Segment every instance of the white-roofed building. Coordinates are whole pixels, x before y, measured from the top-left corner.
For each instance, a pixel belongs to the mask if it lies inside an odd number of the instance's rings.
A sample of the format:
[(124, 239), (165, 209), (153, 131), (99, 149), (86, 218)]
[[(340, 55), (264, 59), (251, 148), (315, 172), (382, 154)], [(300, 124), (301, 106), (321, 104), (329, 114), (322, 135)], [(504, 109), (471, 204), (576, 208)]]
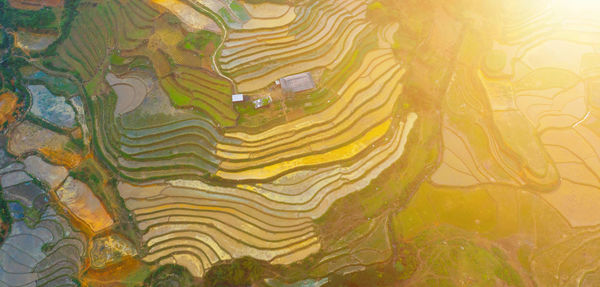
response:
[(244, 95), (242, 94), (233, 94), (232, 97), (232, 102), (234, 103), (239, 102), (243, 102), (244, 100)]

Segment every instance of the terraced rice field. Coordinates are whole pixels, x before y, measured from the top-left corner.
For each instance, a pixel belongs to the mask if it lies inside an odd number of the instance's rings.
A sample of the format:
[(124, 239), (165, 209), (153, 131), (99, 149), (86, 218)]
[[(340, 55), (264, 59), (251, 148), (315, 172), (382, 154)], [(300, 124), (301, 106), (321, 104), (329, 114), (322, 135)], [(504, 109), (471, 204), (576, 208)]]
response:
[(233, 80), (239, 92), (249, 92), (262, 89), (278, 79), (296, 72), (308, 71), (319, 68), (326, 68), (333, 69), (344, 55), (350, 51), (357, 44), (356, 39), (360, 34), (372, 32), (366, 19), (366, 4), (361, 1), (336, 1), (330, 2), (314, 1), (312, 5), (298, 9), (296, 19), (290, 23), (276, 27), (258, 27), (231, 31), (218, 58), (218, 64), (221, 70)]
[[(52, 213), (43, 216), (42, 220), (35, 229), (30, 229), (22, 222), (15, 223), (10, 234), (0, 250), (3, 259), (1, 264), (0, 281), (6, 286), (78, 286), (71, 280), (72, 276), (76, 275), (82, 264), (79, 254), (83, 253), (86, 247), (81, 234), (69, 234), (69, 231), (63, 231), (63, 228), (68, 227), (68, 222)], [(41, 251), (43, 244), (50, 244), (54, 247), (47, 254)]]
[[(38, 162), (41, 158), (34, 156), (30, 156), (21, 163), (5, 157), (0, 170), (1, 182), (4, 200), (10, 201), (9, 210), (13, 221), (10, 232), (0, 248), (0, 285), (5, 286), (77, 286), (72, 278), (78, 275), (84, 264), (83, 255), (86, 251), (87, 243), (83, 234), (72, 229), (68, 220), (57, 213), (49, 204), (49, 197), (44, 190), (39, 187), (27, 173), (42, 176), (34, 178), (55, 187), (54, 182), (61, 183), (60, 174), (66, 175), (66, 168), (60, 171), (52, 170), (60, 167)], [(33, 213), (27, 211), (32, 209), (38, 211)]]
[(249, 22), (244, 23), (243, 28), (249, 30), (259, 28), (265, 29), (266, 28), (273, 28), (289, 24), (296, 18), (296, 12), (294, 7), (288, 5), (268, 3), (269, 2), (255, 4), (246, 2), (243, 2), (245, 8), (250, 18)]
[(183, 2), (176, 0), (159, 0), (153, 2), (158, 4), (168, 9), (180, 19), (189, 29), (193, 31), (204, 30), (220, 33), (221, 31), (219, 27), (212, 19), (205, 15), (197, 11)]
[[(318, 251), (322, 247), (314, 220), (322, 216), (336, 200), (362, 189), (403, 155), (410, 135), (419, 118), (418, 113), (401, 111), (397, 105), (402, 99), (405, 68), (395, 60), (389, 37), (382, 30), (360, 55), (353, 51), (359, 37), (363, 38), (377, 28), (367, 22), (365, 2), (347, 0), (345, 4), (316, 1), (310, 5), (295, 8), (274, 5), (271, 14), (264, 14), (259, 6), (249, 5), (248, 13), (252, 18), (242, 27), (228, 31), (216, 58), (216, 66), (202, 69), (202, 64), (179, 59), (177, 44), (181, 36), (162, 34), (166, 26), (159, 20), (149, 36), (157, 39), (137, 47), (120, 45), (125, 39), (106, 37), (108, 46), (113, 41), (125, 58), (143, 54), (153, 60), (159, 53), (171, 58), (170, 68), (153, 61), (156, 73), (132, 72), (105, 75), (106, 84), (98, 83), (105, 92), (94, 97), (92, 103), (94, 143), (106, 164), (121, 177), (118, 190), (143, 233), (142, 241), (148, 249), (143, 261), (162, 264), (175, 263), (185, 266), (194, 276), (201, 276), (213, 265), (222, 261), (248, 256), (278, 264), (294, 263)], [(232, 83), (215, 74), (221, 73), (232, 78), (236, 91), (263, 89), (277, 79), (286, 75), (323, 68), (331, 79), (328, 102), (304, 117), (252, 133), (222, 127), (234, 125), (237, 115), (229, 112)], [(255, 69), (249, 65), (268, 65), (270, 72), (244, 84), (242, 71)], [(90, 67), (80, 71), (91, 83), (97, 81)], [(128, 6), (107, 3), (105, 8), (125, 12)], [(111, 69), (122, 72), (132, 62), (124, 61)], [(99, 56), (97, 61), (80, 67), (103, 66)], [(325, 44), (335, 37), (343, 38), (334, 45)], [(359, 59), (353, 68), (347, 59)], [(107, 29), (106, 35), (121, 33)], [(155, 77), (159, 78), (160, 86), (152, 82)], [(262, 57), (267, 53), (274, 54), (269, 59)]]
[(152, 22), (159, 13), (140, 1), (110, 1), (101, 3), (97, 6), (85, 5), (80, 12), (83, 16), (75, 18), (70, 36), (57, 50), (58, 55), (52, 59), (54, 66), (74, 71), (84, 80), (89, 81), (104, 64), (108, 56), (107, 49), (119, 43), (117, 49), (134, 49), (152, 33)]
[[(10, 212), (11, 228), (0, 247), (0, 286), (102, 286), (122, 283), (127, 286), (473, 286), (598, 286), (600, 282), (598, 254), (600, 185), (600, 43), (598, 36), (600, 6), (581, 1), (464, 1), (324, 0), (276, 1), (213, 0), (82, 0), (75, 8), (76, 15), (48, 53), (20, 56), (16, 87), (26, 87), (21, 107), (11, 92), (0, 97), (6, 129), (0, 137), (0, 211)], [(280, 79), (309, 74), (310, 81), (296, 86)]]
[[(418, 116), (413, 113), (396, 116), (396, 105), (402, 94), (402, 77), (405, 69), (396, 64), (389, 45), (385, 48), (376, 48), (366, 54), (361, 64), (343, 80), (336, 101), (322, 111), (259, 133), (222, 132), (210, 121), (189, 113), (164, 110), (152, 110), (152, 101), (165, 101), (166, 94), (159, 91), (138, 107), (137, 116), (152, 112), (162, 114), (165, 120), (148, 122), (131, 117), (120, 117), (109, 110), (119, 108), (120, 95), (105, 97), (97, 110), (96, 129), (101, 135), (99, 145), (109, 163), (122, 175), (136, 184), (122, 183), (118, 188), (128, 209), (133, 210), (140, 229), (147, 230), (143, 238), (150, 250), (144, 260), (165, 264), (172, 262), (185, 266), (196, 276), (202, 276), (210, 266), (220, 261), (249, 255), (278, 264), (295, 262), (319, 250), (320, 244), (312, 221), (325, 213), (330, 205), (338, 199), (364, 187), (384, 169), (400, 158)], [(201, 178), (210, 174), (220, 178), (220, 183), (206, 182)], [(157, 179), (168, 180), (160, 184), (143, 184)], [(162, 86), (167, 93), (171, 94), (168, 84), (163, 81)], [(222, 185), (232, 181), (233, 186)]]

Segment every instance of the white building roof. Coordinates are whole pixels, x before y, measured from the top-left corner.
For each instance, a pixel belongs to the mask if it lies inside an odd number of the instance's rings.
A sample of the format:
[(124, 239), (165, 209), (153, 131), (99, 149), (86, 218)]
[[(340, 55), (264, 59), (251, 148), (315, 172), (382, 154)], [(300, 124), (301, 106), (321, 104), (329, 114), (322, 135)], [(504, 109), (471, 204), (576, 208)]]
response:
[(242, 94), (233, 94), (232, 97), (232, 102), (240, 102), (244, 101), (244, 95)]

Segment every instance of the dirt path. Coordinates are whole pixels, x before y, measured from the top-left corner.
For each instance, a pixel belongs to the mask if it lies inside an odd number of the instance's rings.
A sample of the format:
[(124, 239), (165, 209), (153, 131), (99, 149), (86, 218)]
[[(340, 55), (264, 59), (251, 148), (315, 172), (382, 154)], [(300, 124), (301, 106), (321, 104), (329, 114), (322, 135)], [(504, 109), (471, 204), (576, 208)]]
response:
[(208, 16), (214, 20), (219, 26), (223, 32), (222, 40), (212, 56), (212, 66), (215, 72), (220, 76), (226, 79), (231, 83), (233, 88), (232, 91), (233, 94), (237, 93), (237, 87), (234, 81), (229, 77), (222, 73), (218, 64), (217, 63), (218, 57), (224, 45), (225, 41), (228, 37), (229, 32), (225, 23), (223, 19), (217, 14), (211, 10), (207, 7), (197, 1), (191, 0), (184, 0), (184, 2), (188, 4), (198, 11)]

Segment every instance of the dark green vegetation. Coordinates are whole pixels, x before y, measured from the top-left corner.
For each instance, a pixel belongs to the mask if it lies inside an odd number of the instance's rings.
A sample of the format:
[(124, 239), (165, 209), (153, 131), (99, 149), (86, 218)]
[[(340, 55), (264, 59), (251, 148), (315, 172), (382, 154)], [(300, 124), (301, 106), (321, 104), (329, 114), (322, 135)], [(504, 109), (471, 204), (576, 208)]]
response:
[[(18, 69), (27, 64), (23, 57), (23, 53), (18, 49), (15, 53), (11, 48), (14, 44), (14, 37), (9, 36), (8, 31), (14, 32), (19, 28), (23, 28), (34, 31), (43, 32), (60, 32), (58, 39), (48, 46), (49, 47), (40, 54), (47, 55), (51, 55), (55, 54), (57, 45), (69, 37), (71, 24), (77, 14), (77, 9), (80, 0), (65, 0), (63, 8), (44, 8), (35, 11), (14, 9), (10, 6), (6, 0), (0, 0), (0, 26), (3, 27), (0, 34), (0, 77), (1, 85), (0, 90), (7, 89), (18, 93), (21, 99), (25, 99), (25, 89), (22, 85), (22, 77)], [(44, 63), (51, 67), (56, 68), (48, 60), (43, 60)], [(24, 108), (27, 106), (27, 102), (25, 102)], [(63, 72), (69, 69), (62, 69)]]
[(144, 287), (190, 287), (194, 286), (201, 287), (248, 287), (255, 283), (260, 283), (264, 276), (266, 263), (249, 257), (245, 257), (222, 263), (214, 266), (207, 272), (203, 278), (202, 283), (196, 281), (185, 268), (181, 266), (173, 264), (169, 264), (161, 266), (144, 279), (143, 284)]
[(40, 222), (43, 211), (38, 209), (35, 207), (24, 207), (24, 216), (25, 214), (24, 220), (25, 224), (30, 228), (34, 228)]
[[(0, 89), (0, 93), (6, 91), (10, 91), (18, 96), (18, 105), (19, 109), (16, 114), (20, 116), (24, 115), (31, 101), (28, 93), (23, 83), (22, 77), (18, 69), (28, 63), (21, 58), (12, 57), (11, 49), (7, 49), (7, 54), (0, 56), (0, 73), (0, 80), (1, 84)], [(12, 37), (9, 37), (10, 45), (12, 45)]]
[(102, 188), (104, 184), (108, 181), (108, 176), (96, 162), (92, 159), (87, 159), (75, 168), (70, 171), (70, 176), (81, 181), (85, 183), (95, 192), (102, 192)]
[(19, 27), (35, 30), (56, 30), (59, 24), (57, 18), (58, 9), (46, 7), (39, 10), (23, 10), (11, 8), (7, 0), (0, 0), (0, 23), (6, 28), (14, 30)]
[[(78, 14), (78, 8), (81, 0), (65, 0), (59, 27), (60, 33), (58, 38), (43, 51), (43, 54), (48, 56), (56, 54), (56, 48), (68, 38), (70, 34), (72, 25), (74, 20)], [(47, 66), (55, 67), (51, 63)], [(44, 65), (50, 62), (44, 61)], [(61, 70), (65, 72), (65, 69)]]
[(252, 283), (256, 282), (263, 277), (263, 267), (264, 263), (260, 262), (255, 259), (248, 257), (243, 257), (224, 264), (215, 265), (207, 272), (204, 278), (205, 283), (205, 287), (247, 287), (252, 285)]
[(143, 287), (188, 287), (195, 286), (193, 277), (191, 275), (184, 267), (177, 265), (172, 264), (168, 264), (160, 267), (149, 275), (143, 282)]
[(9, 233), (11, 228), (12, 218), (9, 211), (7, 202), (3, 199), (3, 195), (0, 191), (0, 244), (2, 244), (4, 240)]

